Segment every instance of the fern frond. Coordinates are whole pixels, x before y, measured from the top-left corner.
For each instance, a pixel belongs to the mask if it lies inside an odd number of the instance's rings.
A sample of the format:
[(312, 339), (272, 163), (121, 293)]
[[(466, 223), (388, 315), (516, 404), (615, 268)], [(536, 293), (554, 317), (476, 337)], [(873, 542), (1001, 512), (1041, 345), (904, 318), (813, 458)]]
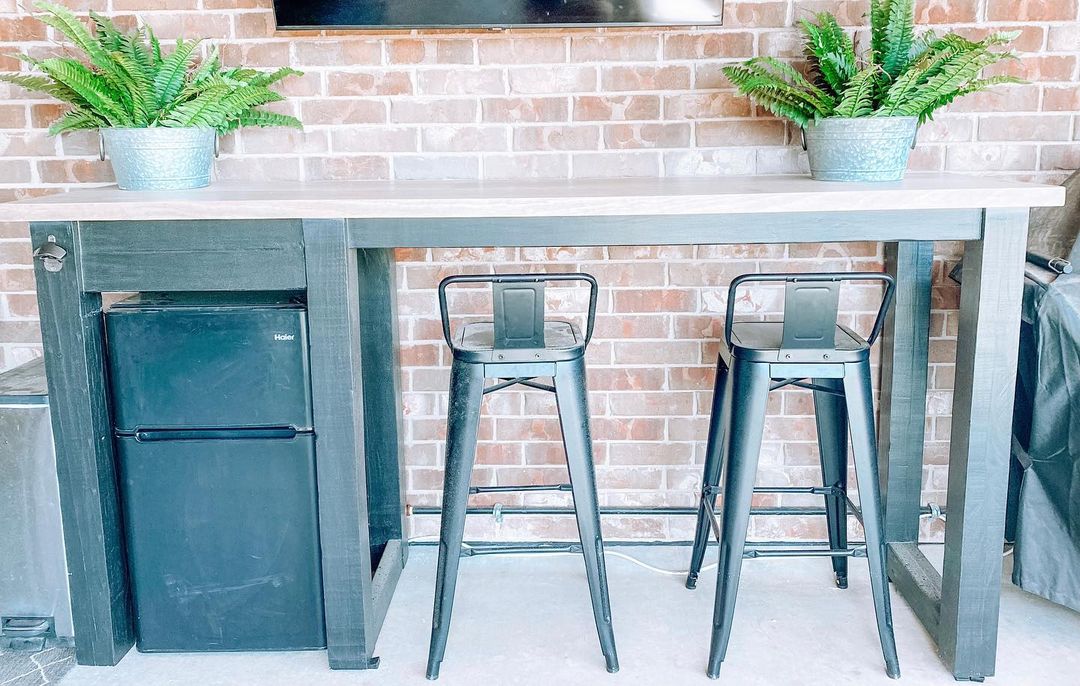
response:
[(891, 0), (871, 0), (869, 13), (871, 22), (871, 41), (870, 62), (880, 65), (883, 63), (886, 46), (886, 39), (885, 32), (890, 11)]
[(836, 108), (833, 116), (849, 118), (868, 117), (874, 113), (874, 97), (876, 86), (876, 78), (880, 72), (880, 68), (876, 65), (869, 65), (855, 75)]
[(259, 73), (248, 81), (249, 85), (266, 87), (278, 82), (290, 76), (299, 76), (303, 73), (289, 67), (284, 67), (268, 73)]
[(55, 81), (49, 77), (15, 73), (0, 73), (0, 82), (7, 82), (21, 87), (29, 91), (46, 94), (66, 102), (75, 102), (80, 103), (84, 102), (78, 94), (62, 84)]
[(217, 46), (213, 46), (207, 56), (195, 71), (190, 80), (191, 85), (198, 85), (205, 81), (210, 77), (218, 73), (220, 69), (220, 54)]
[(969, 82), (974, 81), (984, 68), (1000, 60), (998, 55), (983, 51), (973, 51), (955, 56), (949, 59), (938, 73), (921, 84), (920, 88), (894, 109), (895, 114), (902, 116), (918, 116), (925, 121), (934, 111), (950, 104), (960, 95)]
[(734, 65), (724, 68), (724, 72), (740, 91), (776, 116), (788, 118), (804, 127), (809, 121), (819, 118), (819, 113), (813, 105), (805, 100), (805, 95), (779, 77), (745, 65)]
[(176, 50), (162, 60), (153, 82), (154, 95), (159, 108), (175, 99), (183, 88), (186, 75), (195, 57), (195, 52), (200, 45), (199, 41), (186, 42), (181, 39), (177, 41)]
[(88, 105), (101, 114), (104, 119), (112, 126), (124, 127), (133, 125), (134, 121), (125, 107), (122, 97), (94, 74), (89, 68), (70, 58), (50, 58), (39, 62), (39, 68), (55, 81), (73, 91)]
[(50, 135), (56, 135), (70, 131), (99, 129), (108, 124), (98, 116), (88, 111), (79, 109), (75, 109), (68, 112), (50, 126), (49, 131)]
[(832, 94), (840, 95), (857, 72), (857, 57), (855, 53), (853, 39), (846, 33), (833, 16), (827, 13), (822, 13), (817, 16), (816, 23), (805, 19), (800, 24), (806, 40), (806, 55), (820, 87), (829, 89)]
[(808, 81), (803, 74), (787, 63), (770, 56), (752, 59), (748, 64), (752, 69), (757, 68), (764, 74), (774, 75), (795, 87), (803, 96), (823, 116), (830, 116), (832, 110), (835, 106), (835, 98)]
[(36, 16), (43, 23), (57, 30), (81, 50), (86, 53), (92, 63), (103, 69), (108, 69), (111, 65), (111, 60), (107, 51), (91, 34), (84, 24), (66, 7), (42, 0), (38, 0), (33, 6), (45, 13)]
[(226, 94), (215, 89), (207, 91), (189, 102), (177, 106), (165, 121), (173, 126), (204, 127), (222, 129), (227, 126), (230, 120), (238, 117), (241, 113), (254, 107), (282, 100), (282, 96), (264, 87), (256, 86), (246, 86)]
[(883, 33), (884, 38), (883, 51), (880, 64), (885, 73), (891, 78), (895, 78), (908, 66), (915, 39), (914, 23), (915, 19), (915, 0), (891, 0), (888, 5), (888, 12)]
[(303, 125), (300, 120), (292, 116), (258, 109), (250, 109), (243, 112), (234, 120), (230, 124), (230, 130), (241, 127), (281, 127), (302, 129)]

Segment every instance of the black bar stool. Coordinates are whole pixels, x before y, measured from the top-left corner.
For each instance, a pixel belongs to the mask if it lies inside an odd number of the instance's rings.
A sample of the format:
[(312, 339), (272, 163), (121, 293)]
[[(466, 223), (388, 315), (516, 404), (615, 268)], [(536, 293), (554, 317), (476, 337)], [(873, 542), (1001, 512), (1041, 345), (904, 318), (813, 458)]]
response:
[[(743, 557), (831, 556), (837, 586), (847, 588), (847, 558), (868, 558), (879, 637), (889, 677), (899, 678), (886, 568), (869, 357), (870, 350), (881, 331), (895, 291), (893, 277), (878, 273), (832, 273), (828, 274), (768, 274), (739, 276), (730, 284), (725, 325), (725, 346), (721, 349), (711, 417), (701, 499), (687, 588), (695, 588), (705, 552), (710, 525), (719, 537), (719, 564), (708, 675), (716, 679), (727, 651)], [(822, 488), (754, 488), (769, 391), (792, 385), (814, 391), (823, 479)], [(830, 549), (758, 549), (745, 546), (754, 493), (805, 493), (825, 496)], [(840, 288), (843, 281), (884, 281), (885, 292), (871, 335), (866, 339), (837, 322)], [(783, 322), (734, 322), (734, 307), (739, 286), (755, 282), (782, 282), (786, 283)], [(849, 432), (860, 493), (861, 511), (847, 496), (847, 440)], [(866, 546), (848, 547), (846, 521), (849, 506), (865, 528)], [(717, 494), (724, 495), (719, 522), (714, 511)]]
[[(588, 405), (584, 356), (594, 328), (597, 293), (597, 281), (588, 274), (454, 276), (444, 279), (438, 288), (444, 337), (453, 353), (450, 386), (442, 517), (432, 632), (426, 678), (437, 679), (445, 651), (452, 611), (469, 494), (515, 490), (571, 490), (575, 509), (596, 626), (609, 673), (619, 671), (612, 625), (596, 491)], [(470, 487), (483, 395), (518, 384), (556, 394), (571, 484), (545, 487)], [(452, 338), (446, 296), (447, 287), (459, 283), (492, 283), (493, 321), (467, 324)], [(547, 282), (587, 282), (591, 288), (586, 335), (570, 322), (545, 320), (544, 288)], [(552, 377), (553, 385), (536, 382), (537, 377)], [(486, 379), (499, 380), (486, 388)]]

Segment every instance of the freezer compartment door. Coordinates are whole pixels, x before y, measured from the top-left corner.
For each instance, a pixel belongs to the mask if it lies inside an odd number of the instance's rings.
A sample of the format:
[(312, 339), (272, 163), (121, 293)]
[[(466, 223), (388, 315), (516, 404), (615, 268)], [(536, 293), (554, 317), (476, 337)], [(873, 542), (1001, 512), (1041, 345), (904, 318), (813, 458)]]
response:
[(310, 430), (312, 423), (305, 312), (302, 308), (234, 307), (117, 308), (105, 314), (115, 429), (129, 433), (141, 428), (203, 428), (259, 426), (288, 426)]
[(325, 643), (313, 436), (306, 434), (290, 439), (140, 441), (133, 437), (117, 437), (125, 521), (139, 651), (149, 652), (290, 650), (324, 648)]

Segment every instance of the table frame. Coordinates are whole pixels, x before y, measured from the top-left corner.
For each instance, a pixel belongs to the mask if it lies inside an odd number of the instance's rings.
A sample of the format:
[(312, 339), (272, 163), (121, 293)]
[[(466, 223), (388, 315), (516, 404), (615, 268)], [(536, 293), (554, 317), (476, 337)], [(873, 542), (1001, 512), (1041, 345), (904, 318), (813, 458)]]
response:
[[(374, 645), (407, 554), (393, 248), (420, 247), (577, 246), (878, 241), (886, 243), (886, 266), (898, 278), (897, 302), (883, 337), (880, 446), (891, 579), (939, 646), (944, 661), (958, 679), (980, 680), (994, 673), (1004, 519), (1028, 212), (1025, 208), (697, 215), (434, 219), (200, 220), (196, 221), (36, 222), (30, 228), (35, 248), (51, 239), (69, 252), (59, 272), (35, 265), (55, 440), (79, 664), (115, 665), (134, 643), (104, 363), (102, 293), (163, 290), (304, 290), (308, 298), (328, 656), (331, 668), (362, 669), (377, 666)], [(940, 575), (917, 548), (929, 347), (931, 273), (934, 240), (966, 241), (956, 373), (944, 567)], [(368, 551), (373, 544), (384, 551), (374, 569)]]

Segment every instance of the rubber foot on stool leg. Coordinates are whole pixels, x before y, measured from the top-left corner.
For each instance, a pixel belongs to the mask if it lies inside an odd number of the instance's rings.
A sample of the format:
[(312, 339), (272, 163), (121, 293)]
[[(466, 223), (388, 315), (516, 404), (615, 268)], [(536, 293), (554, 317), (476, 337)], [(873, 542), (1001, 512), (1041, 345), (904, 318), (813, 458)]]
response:
[(845, 576), (835, 576), (835, 583), (838, 589), (848, 589), (848, 578)]
[(689, 574), (685, 584), (685, 588), (692, 590), (696, 589), (697, 584), (698, 576), (697, 574)]

